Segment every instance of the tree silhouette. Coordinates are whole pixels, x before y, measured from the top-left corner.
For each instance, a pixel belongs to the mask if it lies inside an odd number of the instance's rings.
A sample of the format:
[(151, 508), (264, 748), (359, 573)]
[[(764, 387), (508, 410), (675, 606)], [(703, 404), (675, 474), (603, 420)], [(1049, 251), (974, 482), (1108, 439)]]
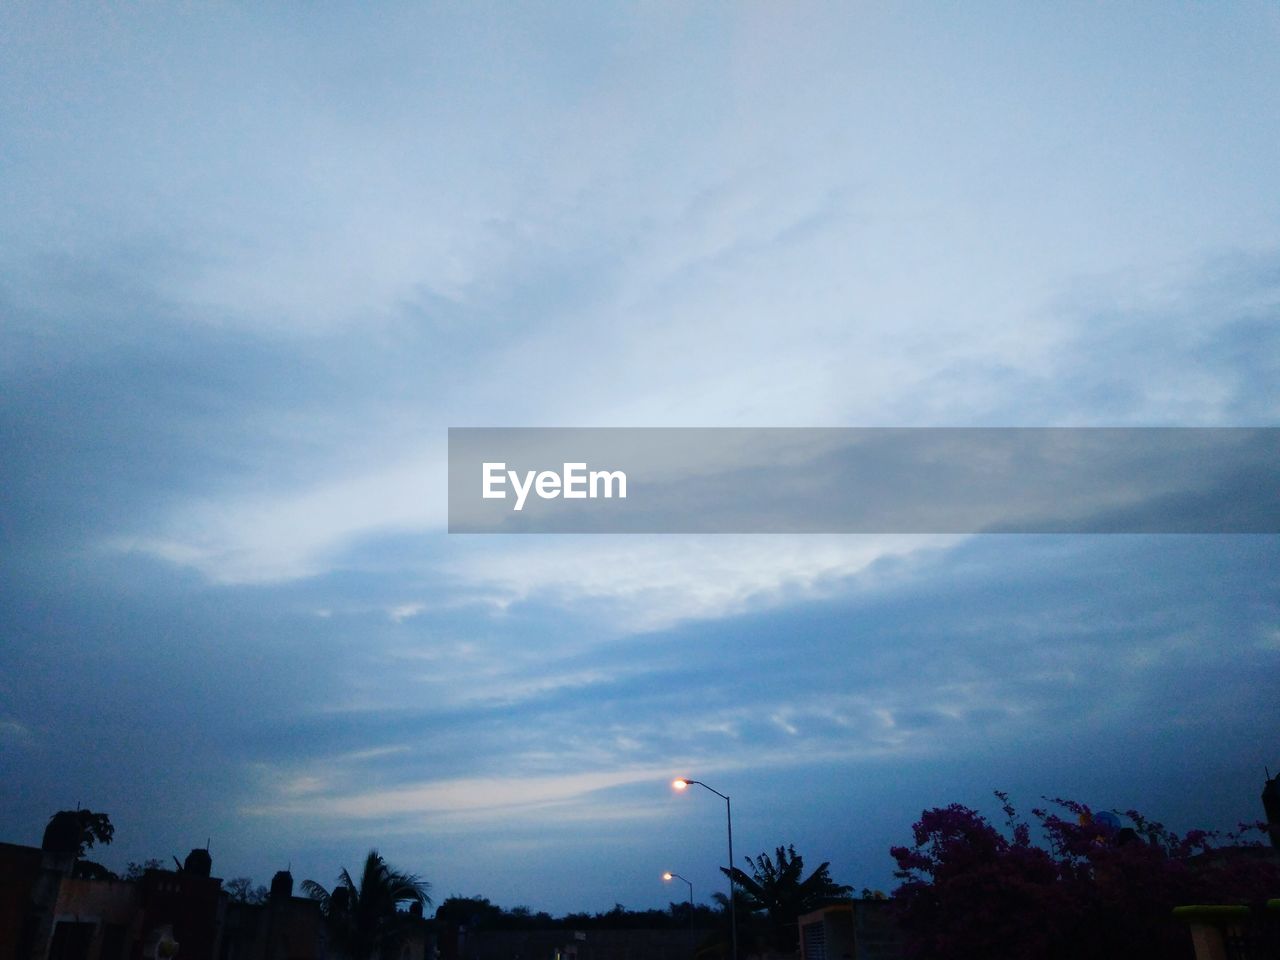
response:
[(147, 870), (155, 869), (160, 870), (164, 869), (164, 863), (160, 859), (154, 858), (149, 858), (141, 864), (131, 860), (127, 863), (124, 875), (124, 879), (130, 881), (136, 881), (141, 880)]
[(98, 842), (107, 845), (111, 843), (115, 831), (107, 814), (78, 809), (59, 811), (52, 816), (45, 830), (42, 842), (42, 849), (62, 853), (74, 852), (77, 857), (81, 857)]
[[(824, 862), (808, 876), (804, 878), (804, 861), (792, 845), (778, 846), (772, 859), (765, 853), (746, 859), (753, 869), (750, 875), (734, 866), (731, 877), (743, 898), (740, 902), (752, 913), (763, 912), (767, 915), (773, 944), (778, 949), (790, 951), (795, 949), (797, 942), (797, 918), (830, 902), (850, 896), (853, 887), (836, 883), (829, 874), (829, 862)], [(731, 875), (729, 869), (720, 868), (726, 875)]]
[(331, 892), (312, 880), (305, 880), (301, 888), (320, 904), (332, 945), (350, 960), (378, 960), (391, 956), (403, 941), (414, 920), (409, 914), (397, 911), (402, 903), (430, 905), (429, 884), (415, 876), (392, 869), (375, 850), (370, 850), (358, 885), (343, 868)]
[(260, 884), (255, 886), (251, 878), (243, 876), (224, 881), (223, 888), (228, 894), (231, 902), (251, 904), (261, 904), (267, 901), (269, 892), (267, 887)]

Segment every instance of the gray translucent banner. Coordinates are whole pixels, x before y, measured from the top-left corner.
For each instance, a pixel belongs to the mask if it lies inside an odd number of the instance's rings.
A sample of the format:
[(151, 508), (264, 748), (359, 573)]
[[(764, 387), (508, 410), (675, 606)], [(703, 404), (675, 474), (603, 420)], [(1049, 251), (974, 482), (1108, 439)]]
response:
[(449, 433), (449, 532), (457, 533), (1280, 533), (1280, 428), (450, 428)]

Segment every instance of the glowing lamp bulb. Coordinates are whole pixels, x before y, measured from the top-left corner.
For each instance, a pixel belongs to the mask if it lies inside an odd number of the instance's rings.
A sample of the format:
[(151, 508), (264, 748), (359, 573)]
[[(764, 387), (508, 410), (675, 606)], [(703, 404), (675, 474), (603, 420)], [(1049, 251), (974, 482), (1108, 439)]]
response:
[(678, 778), (674, 780), (672, 785), (674, 789), (681, 790), (687, 789), (688, 781), (682, 778)]

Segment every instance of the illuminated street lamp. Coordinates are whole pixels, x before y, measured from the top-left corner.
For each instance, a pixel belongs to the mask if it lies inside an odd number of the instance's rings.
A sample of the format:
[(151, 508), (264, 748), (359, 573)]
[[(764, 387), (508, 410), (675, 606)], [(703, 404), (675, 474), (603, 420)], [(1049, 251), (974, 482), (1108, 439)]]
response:
[(693, 886), (691, 881), (679, 874), (668, 871), (663, 873), (662, 879), (668, 882), (673, 879), (679, 879), (683, 881), (688, 885), (689, 891), (690, 923), (691, 930), (694, 926), (694, 909)]
[(728, 853), (729, 859), (728, 866), (730, 919), (731, 933), (731, 951), (730, 960), (737, 960), (736, 909), (735, 885), (732, 872), (734, 868), (732, 834), (732, 822), (730, 797), (700, 781), (682, 777), (674, 780), (671, 786), (678, 791), (682, 791), (692, 784), (701, 786), (725, 800), (728, 832)]

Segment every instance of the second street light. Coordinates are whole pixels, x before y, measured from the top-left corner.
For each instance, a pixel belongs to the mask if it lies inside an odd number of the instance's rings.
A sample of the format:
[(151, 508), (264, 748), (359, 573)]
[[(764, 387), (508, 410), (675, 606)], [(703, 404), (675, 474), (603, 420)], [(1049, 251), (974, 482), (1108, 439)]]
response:
[(737, 960), (736, 911), (735, 885), (733, 875), (734, 863), (733, 854), (731, 804), (730, 797), (700, 781), (682, 777), (674, 780), (672, 785), (675, 790), (682, 791), (691, 785), (701, 786), (725, 800), (728, 832), (728, 867), (731, 940), (731, 949), (730, 960)]
[(689, 898), (690, 928), (693, 929), (694, 925), (694, 909), (693, 886), (691, 881), (679, 874), (668, 871), (662, 875), (663, 880), (668, 882), (675, 878), (683, 881), (688, 885), (689, 891)]

